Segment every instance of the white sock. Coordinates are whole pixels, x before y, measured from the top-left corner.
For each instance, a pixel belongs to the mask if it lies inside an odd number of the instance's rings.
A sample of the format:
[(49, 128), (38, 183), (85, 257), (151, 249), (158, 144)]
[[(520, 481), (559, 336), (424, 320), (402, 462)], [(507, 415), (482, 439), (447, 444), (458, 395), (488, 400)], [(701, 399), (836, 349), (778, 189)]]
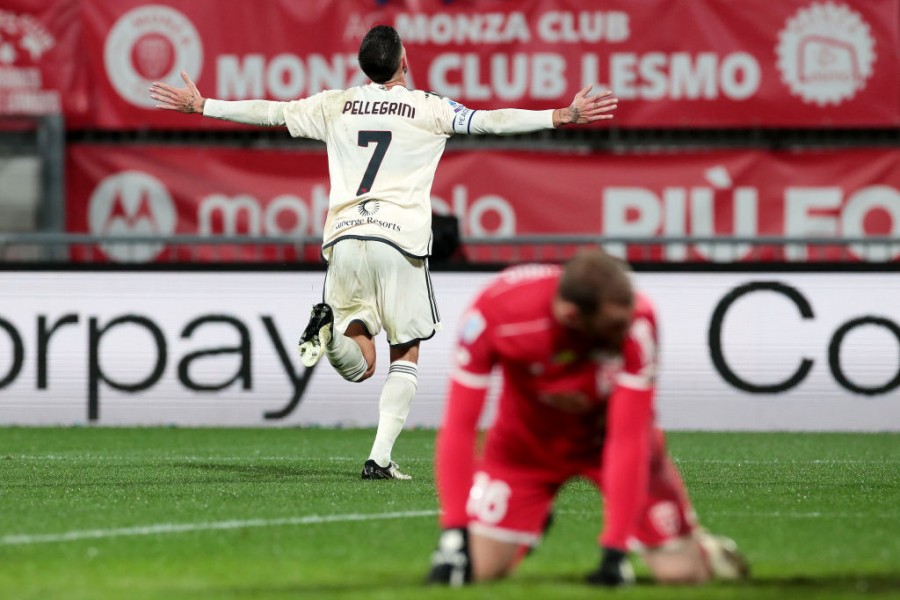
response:
[(354, 382), (359, 381), (368, 369), (367, 363), (358, 344), (352, 339), (340, 333), (334, 333), (331, 340), (324, 351), (330, 363), (341, 376), (346, 380)]
[(390, 465), (392, 448), (404, 425), (417, 389), (417, 365), (413, 362), (398, 360), (392, 363), (379, 400), (379, 409), (380, 417), (375, 439), (369, 458), (374, 461), (380, 466), (386, 466)]

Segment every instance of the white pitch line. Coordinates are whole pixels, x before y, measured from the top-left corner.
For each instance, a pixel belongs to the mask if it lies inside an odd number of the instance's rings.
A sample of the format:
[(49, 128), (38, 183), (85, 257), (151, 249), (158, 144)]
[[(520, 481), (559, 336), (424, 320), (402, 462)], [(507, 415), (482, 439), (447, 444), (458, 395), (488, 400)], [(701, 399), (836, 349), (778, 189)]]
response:
[[(83, 461), (117, 463), (145, 462), (151, 459), (190, 462), (206, 462), (269, 461), (279, 462), (299, 460), (303, 457), (294, 456), (262, 455), (230, 456), (190, 456), (180, 455), (147, 457), (143, 455), (123, 456), (95, 455), (19, 455), (11, 454), (7, 460), (50, 461)], [(712, 464), (735, 465), (875, 465), (887, 465), (900, 464), (900, 460), (892, 459), (721, 459), (708, 459), (678, 458), (672, 458), (676, 464)], [(334, 462), (359, 462), (359, 456), (332, 456), (323, 459)], [(421, 464), (431, 464), (432, 458), (405, 458), (404, 463)], [(0, 454), (0, 466), (3, 465), (4, 457)]]
[[(82, 455), (21, 455), (11, 454), (6, 457), (0, 454), (0, 466), (3, 460), (56, 461), (126, 462), (157, 460), (163, 460), (197, 462), (201, 461), (216, 462), (257, 461), (295, 461), (305, 458), (298, 455), (285, 456), (277, 455), (209, 456), (180, 455), (160, 456), (135, 455), (125, 456), (95, 455), (86, 454)], [(323, 459), (335, 462), (360, 462), (360, 456), (331, 456)], [(404, 458), (403, 463), (433, 463), (433, 458)]]
[(73, 531), (54, 534), (19, 534), (0, 537), (0, 546), (24, 545), (33, 544), (76, 541), (87, 539), (99, 539), (129, 536), (143, 536), (214, 530), (228, 530), (280, 526), (289, 526), (343, 522), (398, 519), (434, 516), (438, 514), (438, 510), (422, 510), (418, 511), (393, 512), (370, 514), (318, 515), (272, 519), (257, 519), (191, 523), (166, 523), (135, 527)]
[(787, 459), (783, 460), (777, 459), (703, 459), (678, 458), (672, 458), (677, 463), (720, 464), (734, 464), (739, 465), (743, 464), (756, 465), (801, 465), (810, 464), (814, 465), (869, 464), (895, 464), (900, 463), (900, 460), (890, 459)]
[[(858, 519), (862, 518), (871, 519), (896, 520), (899, 515), (892, 513), (882, 513), (868, 514), (858, 512), (854, 513), (802, 512), (783, 512), (779, 511), (765, 512), (739, 511), (719, 511), (705, 510), (700, 513), (701, 517), (711, 516), (716, 517), (739, 517), (744, 518), (785, 519)], [(557, 513), (588, 517), (601, 515), (599, 509), (596, 513), (584, 510), (558, 510)]]
[(898, 515), (889, 513), (882, 513), (840, 512), (834, 513), (813, 511), (815, 512), (783, 512), (779, 511), (767, 512), (740, 512), (718, 511), (703, 511), (703, 515), (731, 517), (765, 518), (772, 519), (856, 519), (860, 518), (871, 519), (885, 519), (896, 520)]

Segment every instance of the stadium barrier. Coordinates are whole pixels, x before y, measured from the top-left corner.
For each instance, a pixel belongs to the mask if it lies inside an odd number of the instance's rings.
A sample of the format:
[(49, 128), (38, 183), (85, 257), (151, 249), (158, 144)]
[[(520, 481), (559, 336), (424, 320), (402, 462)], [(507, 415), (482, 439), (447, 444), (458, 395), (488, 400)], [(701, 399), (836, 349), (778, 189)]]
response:
[[(383, 336), (378, 336), (379, 372), (361, 385), (344, 382), (325, 362), (304, 370), (294, 348), (312, 305), (321, 299), (324, 272), (259, 266), (238, 269), (204, 264), (191, 269), (149, 265), (97, 269), (66, 264), (55, 271), (18, 266), (0, 271), (0, 425), (347, 426), (373, 426), (378, 419), (377, 399), (384, 376), (387, 347)], [(900, 431), (900, 279), (895, 265), (847, 264), (839, 270), (812, 272), (812, 265), (767, 265), (756, 263), (737, 273), (734, 265), (663, 272), (640, 270), (635, 274), (638, 286), (656, 303), (661, 330), (658, 410), (662, 424), (669, 429), (840, 431)], [(423, 344), (417, 395), (408, 426), (437, 426), (453, 357), (454, 334), (464, 309), (494, 273), (471, 270), (432, 274), (444, 330)]]
[[(900, 239), (892, 236), (805, 238), (766, 236), (745, 237), (731, 236), (683, 236), (635, 237), (572, 234), (568, 235), (519, 235), (512, 237), (463, 237), (458, 252), (444, 259), (454, 264), (473, 263), (505, 264), (532, 261), (558, 262), (567, 259), (581, 246), (601, 244), (610, 252), (633, 262), (705, 263), (804, 262), (896, 262), (900, 257)], [(317, 263), (320, 259), (321, 237), (220, 235), (178, 235), (172, 236), (138, 235), (117, 236), (84, 234), (35, 232), (0, 234), (0, 262), (15, 263), (67, 262), (88, 263), (203, 263), (216, 262), (239, 263)]]

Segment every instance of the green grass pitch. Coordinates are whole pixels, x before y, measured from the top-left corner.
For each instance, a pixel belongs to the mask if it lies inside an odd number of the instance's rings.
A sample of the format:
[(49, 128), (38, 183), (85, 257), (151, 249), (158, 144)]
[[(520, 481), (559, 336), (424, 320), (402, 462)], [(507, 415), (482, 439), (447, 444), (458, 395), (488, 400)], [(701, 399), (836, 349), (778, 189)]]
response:
[(466, 598), (638, 598), (900, 598), (900, 434), (670, 433), (670, 451), (680, 466), (702, 521), (711, 529), (734, 537), (752, 560), (754, 576), (748, 584), (715, 584), (701, 589), (654, 586), (644, 576), (634, 588), (612, 592), (584, 586), (580, 578), (597, 564), (595, 537), (600, 520), (598, 495), (584, 483), (569, 484), (557, 503), (557, 521), (543, 544), (507, 582), (459, 590), (425, 588), (422, 583), (438, 531), (432, 465), (434, 431), (405, 431), (394, 455), (414, 481), (361, 482), (358, 475), (374, 434), (371, 430), (285, 429), (52, 429), (0, 428), (0, 599), (123, 599), (376, 598), (393, 599)]

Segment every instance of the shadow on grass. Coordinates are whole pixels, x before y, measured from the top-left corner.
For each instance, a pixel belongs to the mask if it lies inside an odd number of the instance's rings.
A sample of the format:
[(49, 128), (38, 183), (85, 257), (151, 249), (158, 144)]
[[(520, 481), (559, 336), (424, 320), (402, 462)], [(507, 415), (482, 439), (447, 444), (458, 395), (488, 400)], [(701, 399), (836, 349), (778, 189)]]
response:
[(348, 469), (339, 465), (334, 465), (326, 463), (322, 466), (311, 467), (303, 466), (214, 462), (205, 462), (191, 461), (189, 462), (176, 462), (171, 465), (176, 468), (197, 470), (212, 473), (230, 474), (228, 481), (253, 483), (282, 481), (293, 479), (324, 481), (345, 482), (351, 479), (355, 480), (359, 478), (359, 474), (354, 470)]
[[(46, 477), (41, 481), (30, 480), (21, 482), (5, 481), (3, 487), (24, 489), (41, 488), (54, 488), (64, 485), (71, 488), (86, 488), (109, 487), (122, 488), (147, 486), (168, 487), (190, 484), (227, 483), (247, 484), (296, 482), (334, 484), (360, 483), (364, 485), (372, 483), (360, 480), (362, 464), (357, 467), (337, 464), (326, 461), (316, 466), (265, 464), (238, 462), (204, 461), (191, 460), (162, 462), (154, 465), (153, 470), (145, 475), (125, 470), (121, 478), (111, 479), (108, 473), (69, 474)], [(408, 486), (407, 482), (381, 481), (377, 485), (384, 486), (397, 483)], [(421, 478), (420, 483), (430, 484), (431, 479)]]
[[(328, 583), (311, 583), (307, 585), (288, 584), (235, 586), (212, 587), (204, 590), (191, 590), (191, 598), (269, 598), (273, 597), (298, 598), (324, 598), (354, 596), (358, 595), (362, 597), (386, 595), (411, 598), (418, 597), (429, 589), (422, 583), (413, 583), (351, 581)], [(174, 590), (172, 597), (181, 597)]]
[[(291, 479), (346, 484), (350, 482), (366, 486), (382, 487), (396, 485), (403, 487), (411, 486), (409, 482), (397, 480), (361, 480), (362, 464), (349, 466), (345, 464), (324, 461), (321, 466), (312, 467), (302, 466), (215, 462), (204, 462), (192, 461), (172, 463), (173, 467), (199, 470), (215, 473), (230, 473), (236, 476), (229, 481), (242, 482), (271, 482)], [(415, 484), (433, 486), (433, 479), (429, 477), (415, 477)]]
[[(816, 577), (810, 576), (799, 576), (779, 578), (751, 580), (741, 585), (759, 589), (767, 588), (788, 590), (795, 592), (818, 589), (827, 590), (831, 592), (840, 591), (856, 594), (875, 594), (885, 592), (900, 592), (900, 572), (885, 574), (840, 574)], [(739, 587), (737, 583), (733, 587)]]

